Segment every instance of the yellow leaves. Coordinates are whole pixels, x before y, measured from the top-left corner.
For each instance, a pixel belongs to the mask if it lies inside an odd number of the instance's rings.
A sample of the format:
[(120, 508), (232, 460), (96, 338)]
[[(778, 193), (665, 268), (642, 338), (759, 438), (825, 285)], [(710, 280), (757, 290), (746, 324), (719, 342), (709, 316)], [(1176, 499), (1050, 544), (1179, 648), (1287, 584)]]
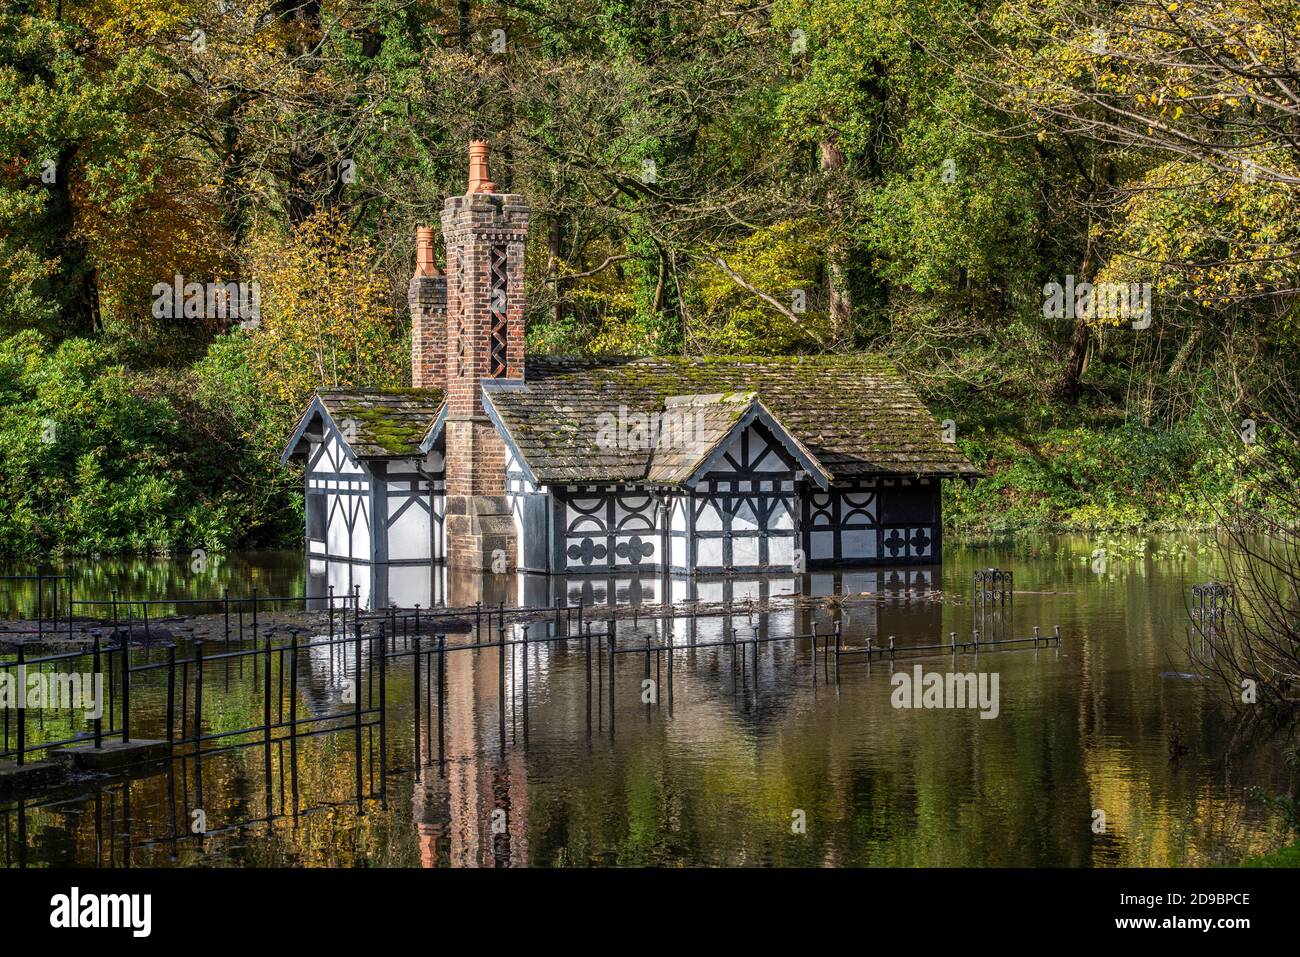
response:
[(799, 317), (797, 323), (740, 283), (719, 265), (706, 260), (699, 269), (697, 282), (701, 305), (698, 338), (712, 352), (775, 353), (812, 340), (808, 329), (826, 335), (828, 320), (824, 304), (818, 302), (817, 272), (833, 242), (826, 227), (809, 220), (786, 220), (758, 230), (738, 242), (714, 251), (730, 269), (756, 290), (771, 296)]
[[(1294, 284), (1292, 264), (1300, 257), (1300, 230), (1295, 226), (1290, 187), (1246, 178), (1240, 173), (1216, 171), (1189, 162), (1172, 162), (1150, 171), (1125, 207), (1123, 220), (1109, 243), (1116, 253), (1103, 271), (1107, 278), (1119, 280), (1153, 277), (1162, 302), (1212, 307), (1239, 296), (1291, 288)], [(1259, 164), (1284, 170), (1292, 168), (1285, 154), (1252, 156)]]
[(392, 283), (377, 267), (377, 256), (369, 241), (353, 236), (342, 217), (325, 211), (290, 230), (273, 230), (257, 234), (252, 243), (252, 272), (261, 289), (261, 326), (254, 335), (253, 359), (269, 388), (286, 401), (299, 403), (318, 386), (389, 386), (401, 384), (407, 356), (403, 327), (392, 310)]
[[(95, 177), (74, 177), (69, 184), (77, 211), (77, 236), (88, 245), (96, 271), (101, 310), (105, 326), (121, 333), (142, 333), (151, 326), (152, 287), (158, 282), (171, 282), (177, 272), (188, 277), (210, 276), (221, 268), (218, 234), (219, 212), (214, 192), (192, 178), (197, 174), (193, 166), (175, 161), (164, 163), (160, 159), (140, 163), (140, 179), (149, 185), (125, 200), (112, 186), (134, 171), (124, 158)], [(158, 156), (146, 143), (139, 151), (146, 156)]]
[(70, 21), (86, 28), (96, 39), (95, 46), (101, 53), (116, 54), (144, 44), (161, 45), (171, 43), (176, 36), (188, 32), (188, 24), (208, 6), (201, 0), (83, 0), (65, 6), (65, 15)]

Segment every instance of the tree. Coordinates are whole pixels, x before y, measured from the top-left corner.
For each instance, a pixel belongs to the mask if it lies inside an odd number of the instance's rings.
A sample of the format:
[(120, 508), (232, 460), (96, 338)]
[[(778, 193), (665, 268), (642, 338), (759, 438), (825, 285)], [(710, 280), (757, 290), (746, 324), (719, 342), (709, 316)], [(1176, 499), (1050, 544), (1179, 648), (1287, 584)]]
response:
[(29, 1), (9, 5), (0, 15), (0, 198), (0, 327), (36, 326), (56, 335), (86, 334), (101, 327), (105, 305), (100, 274), (105, 265), (100, 240), (83, 213), (92, 205), (102, 218), (130, 219), (152, 200), (164, 165), (156, 161), (162, 139), (149, 122), (158, 104), (175, 88), (159, 54), (159, 44), (180, 25), (184, 7), (160, 0), (120, 8), (112, 2), (94, 10), (81, 3), (58, 4)]
[(375, 269), (374, 247), (362, 237), (353, 235), (338, 213), (322, 212), (295, 227), (269, 229), (253, 239), (252, 271), (260, 285), (260, 321), (253, 335), (251, 361), (267, 391), (286, 406), (300, 408), (315, 388), (349, 386), (391, 387), (401, 385), (408, 366), (404, 359), (405, 336), (389, 305), (387, 277)]

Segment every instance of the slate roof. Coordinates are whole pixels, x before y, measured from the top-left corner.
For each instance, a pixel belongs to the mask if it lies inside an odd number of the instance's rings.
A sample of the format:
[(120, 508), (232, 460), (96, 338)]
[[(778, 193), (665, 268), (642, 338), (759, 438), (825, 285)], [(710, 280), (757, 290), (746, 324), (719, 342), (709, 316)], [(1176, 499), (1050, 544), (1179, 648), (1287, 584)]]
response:
[[(824, 356), (695, 358), (673, 357), (588, 359), (529, 355), (525, 383), (484, 381), (489, 412), (502, 426), (540, 484), (596, 484), (648, 481), (652, 457), (646, 451), (597, 441), (602, 413), (617, 417), (621, 409), (648, 414), (663, 410), (671, 397), (753, 394), (835, 482), (873, 475), (920, 477), (976, 477), (980, 475), (956, 446), (942, 441), (939, 425), (888, 360), (874, 355), (853, 354)], [(739, 404), (718, 404), (709, 414), (710, 430), (722, 429)], [(677, 474), (682, 463), (663, 460), (664, 474)]]
[(355, 455), (363, 459), (384, 459), (421, 457), (420, 444), (435, 420), (444, 402), (444, 391), (431, 389), (321, 389), (301, 417), (285, 452), (286, 458), (294, 452), (303, 432), (319, 406), (329, 415)]

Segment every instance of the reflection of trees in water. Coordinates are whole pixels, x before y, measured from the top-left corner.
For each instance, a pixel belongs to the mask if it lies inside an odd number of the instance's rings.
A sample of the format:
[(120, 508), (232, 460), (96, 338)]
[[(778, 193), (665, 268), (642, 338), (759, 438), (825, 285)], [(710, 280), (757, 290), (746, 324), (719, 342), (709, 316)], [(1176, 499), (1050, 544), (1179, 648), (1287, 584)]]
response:
[[(70, 561), (74, 599), (108, 601), (116, 590), (119, 596), (135, 598), (211, 600), (211, 606), (167, 607), (150, 610), (151, 617), (177, 613), (213, 613), (220, 610), (223, 590), (228, 587), (231, 597), (248, 596), (256, 583), (264, 596), (301, 595), (307, 582), (303, 557), (297, 551), (224, 554), (205, 550), (202, 563), (184, 551), (172, 559), (108, 557)], [(33, 582), (8, 582), (0, 591), (0, 620), (29, 617), (35, 609), (37, 584)], [(36, 566), (29, 564), (0, 563), (0, 574), (30, 574)], [(53, 587), (50, 581), (44, 583), (47, 616), (53, 599)], [(63, 571), (61, 562), (38, 562), (41, 569)], [(66, 585), (59, 583), (59, 606), (66, 608)], [(94, 614), (87, 607), (77, 607), (76, 615)]]
[[(597, 721), (590, 744), (584, 737), (584, 660), (580, 641), (548, 644), (549, 625), (534, 621), (529, 649), (532, 744), (524, 749), (519, 648), (506, 684), (507, 743), (503, 751), (498, 735), (499, 677), (496, 648), (448, 654), (447, 765), (437, 773), (436, 716), (412, 735), (410, 667), (389, 665), (390, 765), (415, 779), (408, 786), (390, 778), (388, 810), (368, 802), (364, 817), (354, 813), (350, 737), (322, 741), (300, 760), (306, 803), (334, 798), (339, 805), (298, 822), (253, 823), (241, 833), (178, 843), (177, 861), (342, 865), (359, 861), (456, 866), (616, 863), (968, 865), (1207, 864), (1268, 848), (1262, 809), (1239, 800), (1243, 787), (1277, 779), (1282, 768), (1275, 749), (1221, 759), (1236, 728), (1217, 685), (1160, 674), (1195, 670), (1169, 661), (1166, 637), (1186, 617), (1185, 598), (1167, 576), (1111, 578), (1100, 588), (1087, 565), (1074, 561), (1016, 570), (1018, 635), (1037, 622), (1067, 624), (1064, 648), (958, 655), (956, 670), (999, 670), (1006, 708), (995, 722), (951, 713), (901, 714), (889, 707), (889, 661), (861, 656), (813, 686), (808, 641), (764, 643), (744, 646), (736, 669), (729, 648), (689, 648), (686, 618), (670, 622), (646, 609), (636, 622), (620, 618), (620, 644), (673, 627), (677, 650), (674, 707), (647, 711), (638, 693), (644, 659), (632, 653), (618, 659), (618, 730), (613, 743)], [(823, 576), (812, 591), (844, 598), (747, 607), (694, 620), (696, 643), (737, 635), (830, 634), (837, 620), (852, 647), (898, 635), (900, 647), (971, 626), (971, 573), (991, 556), (971, 554), (963, 567), (908, 570), (896, 580), (874, 570)], [(205, 795), (214, 826), (264, 815), (261, 751), (204, 763)], [(33, 854), (57, 861), (92, 862), (97, 840), (91, 817), (39, 811), (29, 817)], [(167, 832), (166, 780), (133, 783), (133, 862), (167, 864), (172, 849), (165, 843), (144, 846), (141, 837)], [(302, 653), (298, 693), (327, 703), (354, 660)], [(1168, 760), (1168, 735), (1178, 721), (1188, 753), (1176, 764)], [(1110, 826), (1105, 836), (1091, 833), (1089, 814), (1105, 808)], [(795, 809), (807, 816), (808, 835), (790, 833)], [(412, 749), (436, 756), (415, 774)], [(933, 597), (941, 573), (955, 602)], [(907, 576), (929, 575), (925, 590)]]
[(1261, 789), (1256, 794), (1270, 800), (1294, 829), (1300, 830), (1295, 808), (1300, 799), (1300, 750), (1297, 746), (1297, 707), (1300, 703), (1300, 535), (1295, 524), (1300, 514), (1300, 395), (1286, 378), (1277, 379), (1258, 400), (1257, 407), (1273, 411), (1267, 423), (1249, 420), (1250, 430), (1235, 431), (1236, 414), (1232, 415), (1233, 431), (1225, 440), (1241, 450), (1236, 457), (1239, 496), (1218, 515), (1224, 529), (1218, 547), (1224, 569), (1222, 582), (1204, 582), (1191, 591), (1187, 651), (1200, 670), (1214, 677), (1235, 709), (1236, 723), (1227, 749), (1230, 761), (1246, 760), (1260, 750), (1278, 756), (1286, 769), (1285, 794), (1269, 795)]

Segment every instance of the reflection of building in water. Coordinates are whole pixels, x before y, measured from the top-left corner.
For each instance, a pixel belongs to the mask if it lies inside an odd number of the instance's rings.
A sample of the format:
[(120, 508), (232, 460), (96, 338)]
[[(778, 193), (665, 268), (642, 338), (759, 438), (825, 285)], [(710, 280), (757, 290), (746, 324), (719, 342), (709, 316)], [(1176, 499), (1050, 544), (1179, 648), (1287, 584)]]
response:
[[(445, 742), (447, 760), (441, 774), (437, 764), (437, 718), (422, 723), (417, 749), (420, 756), (434, 756), (415, 783), (413, 806), (423, 867), (520, 867), (528, 865), (528, 799), (527, 772), (523, 748), (509, 747), (502, 753), (496, 716), (500, 703), (498, 651), (489, 649), (448, 654), (446, 663), (448, 708)], [(507, 682), (507, 697), (513, 697), (513, 690)]]
[(939, 586), (939, 568), (931, 566), (818, 571), (803, 575), (693, 576), (658, 573), (560, 576), (523, 573), (495, 574), (448, 568), (439, 564), (409, 565), (379, 565), (311, 559), (309, 565), (307, 594), (314, 609), (324, 610), (332, 585), (336, 608), (342, 610), (345, 597), (357, 590), (362, 609), (472, 606), (478, 600), (487, 608), (503, 601), (507, 607), (562, 605), (595, 609), (601, 606), (697, 602), (701, 604), (761, 602), (794, 596), (820, 596), (839, 594), (851, 597), (881, 595), (894, 602), (906, 597), (920, 598)]
[[(707, 727), (718, 735), (772, 724), (793, 699), (779, 694), (762, 709), (748, 709), (737, 722), (733, 686), (785, 689), (806, 677), (808, 651), (792, 642), (766, 641), (741, 647), (745, 668), (731, 672), (731, 650), (713, 647), (699, 660), (688, 653), (692, 645), (757, 635), (763, 639), (810, 632), (815, 623), (829, 640), (836, 620), (842, 623), (845, 640), (858, 645), (868, 636), (881, 643), (887, 638), (936, 640), (942, 624), (942, 607), (933, 595), (935, 568), (863, 569), (803, 576), (673, 580), (654, 575), (635, 577), (579, 577), (509, 576), (518, 588), (510, 597), (534, 605), (582, 603), (603, 635), (602, 607), (634, 603), (658, 606), (637, 619), (621, 618), (615, 623), (620, 640), (650, 638), (657, 645), (670, 633), (678, 647), (676, 700), (683, 731), (696, 740)], [(423, 866), (525, 866), (528, 862), (528, 779), (523, 744), (514, 734), (521, 688), (518, 656), (506, 665), (506, 741), (502, 749), (499, 658), (495, 647), (447, 655), (448, 700), (445, 767), (441, 775), (437, 766), (436, 711), (420, 728), (419, 754), (431, 759), (414, 786), (414, 814)], [(534, 640), (529, 646), (531, 709), (535, 728), (573, 717), (563, 694), (552, 704), (546, 686), (565, 655), (581, 654), (581, 645), (544, 641), (566, 625), (547, 618), (529, 624)], [(665, 598), (704, 606), (732, 602), (730, 614), (690, 614), (690, 604), (678, 604), (673, 618), (659, 603)], [(835, 609), (789, 601), (794, 596), (825, 596), (834, 594), (850, 599)], [(618, 699), (618, 712), (639, 708), (638, 696), (628, 692)], [(633, 653), (619, 663), (620, 675), (641, 667), (641, 656)], [(593, 707), (602, 710), (607, 703), (600, 697)], [(518, 637), (520, 625), (512, 625), (512, 638)]]
[[(554, 576), (520, 573), (492, 575), (434, 565), (379, 565), (311, 560), (307, 595), (320, 600), (326, 597), (332, 584), (338, 610), (350, 589), (358, 587), (362, 608), (468, 606), (480, 600), (486, 608), (503, 601), (507, 607), (582, 606), (587, 620), (599, 619), (601, 607), (675, 604), (680, 612), (691, 604), (707, 605), (734, 604), (742, 611), (749, 602), (758, 607), (787, 598), (839, 595), (851, 600), (842, 618), (845, 634), (896, 636), (923, 635), (940, 638), (941, 619), (938, 602), (927, 600), (940, 586), (938, 567), (913, 567), (828, 570), (801, 575), (693, 576), (654, 574), (603, 576), (594, 575)], [(711, 625), (701, 620), (696, 626), (720, 638), (724, 625), (716, 617)], [(878, 622), (881, 603), (889, 608), (889, 623)], [(679, 625), (677, 635), (686, 635)]]
[(375, 564), (310, 558), (308, 562), (307, 597), (313, 600), (308, 607), (317, 610), (326, 610), (328, 597), (333, 593), (336, 610), (350, 605), (352, 594), (357, 594), (362, 608), (371, 610), (396, 605), (402, 608), (428, 608), (443, 604), (447, 591), (447, 568), (440, 564)]
[[(521, 586), (529, 604), (583, 605), (593, 619), (600, 619), (601, 607), (672, 602), (679, 617), (674, 627), (675, 636), (700, 640), (720, 640), (736, 627), (745, 638), (752, 619), (774, 635), (781, 633), (784, 619), (779, 609), (799, 597), (813, 598), (839, 595), (848, 600), (834, 617), (823, 613), (816, 619), (808, 609), (801, 609), (792, 626), (807, 634), (815, 619), (829, 630), (832, 617), (843, 622), (844, 634), (885, 638), (889, 635), (938, 637), (942, 623), (941, 607), (937, 599), (938, 569), (933, 567), (905, 568), (824, 571), (796, 576), (666, 577), (528, 576)], [(732, 605), (732, 614), (690, 616), (690, 606)], [(746, 612), (751, 602), (755, 609), (768, 609), (767, 615)]]

